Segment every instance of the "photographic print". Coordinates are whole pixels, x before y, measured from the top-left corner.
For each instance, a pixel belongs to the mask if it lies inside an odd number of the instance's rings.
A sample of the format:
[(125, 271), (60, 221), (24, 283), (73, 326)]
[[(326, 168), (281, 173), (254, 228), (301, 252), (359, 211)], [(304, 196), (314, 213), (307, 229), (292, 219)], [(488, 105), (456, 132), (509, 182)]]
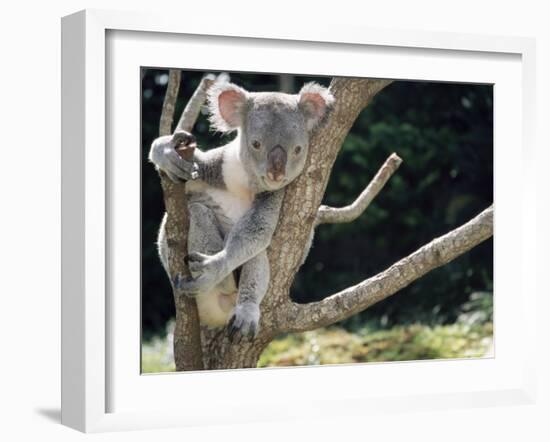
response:
[(233, 72), (208, 72), (150, 67), (141, 70), (141, 362), (142, 374), (182, 371), (493, 357), (493, 85), (480, 84)]

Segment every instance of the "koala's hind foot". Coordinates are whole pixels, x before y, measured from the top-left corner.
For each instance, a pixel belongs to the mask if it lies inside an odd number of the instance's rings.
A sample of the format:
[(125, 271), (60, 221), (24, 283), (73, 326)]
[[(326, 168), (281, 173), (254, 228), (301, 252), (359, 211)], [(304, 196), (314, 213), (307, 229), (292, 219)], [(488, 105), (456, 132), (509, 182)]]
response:
[(253, 302), (249, 302), (247, 303), (239, 303), (236, 305), (228, 324), (228, 333), (230, 341), (233, 342), (238, 338), (245, 337), (251, 339), (255, 337), (258, 331), (258, 327), (260, 316), (260, 312), (259, 305)]

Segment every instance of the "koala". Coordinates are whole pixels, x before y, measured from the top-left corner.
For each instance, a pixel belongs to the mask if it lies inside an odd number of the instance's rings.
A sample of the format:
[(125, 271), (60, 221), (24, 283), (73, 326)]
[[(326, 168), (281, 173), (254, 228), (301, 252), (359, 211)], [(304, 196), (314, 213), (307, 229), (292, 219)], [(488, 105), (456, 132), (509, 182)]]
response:
[[(277, 224), (286, 186), (302, 172), (306, 160), (310, 135), (326, 118), (335, 100), (328, 89), (314, 83), (305, 84), (297, 95), (277, 92), (250, 92), (232, 83), (215, 83), (209, 90), (207, 103), (212, 128), (223, 133), (236, 132), (236, 137), (224, 146), (204, 151), (195, 148), (192, 162), (181, 158), (175, 150), (178, 145), (193, 143), (193, 136), (186, 132), (178, 132), (173, 135), (157, 138), (152, 144), (149, 157), (151, 162), (173, 180), (186, 180), (190, 223), (188, 239), (188, 263), (191, 276), (187, 278), (175, 277), (174, 286), (196, 299), (201, 324), (211, 327), (227, 326), (231, 340), (238, 334), (252, 338), (257, 334), (260, 315), (260, 304), (267, 291), (270, 280), (270, 267), (266, 252)], [(168, 272), (167, 247), (163, 219), (158, 238), (159, 254), (164, 267)]]

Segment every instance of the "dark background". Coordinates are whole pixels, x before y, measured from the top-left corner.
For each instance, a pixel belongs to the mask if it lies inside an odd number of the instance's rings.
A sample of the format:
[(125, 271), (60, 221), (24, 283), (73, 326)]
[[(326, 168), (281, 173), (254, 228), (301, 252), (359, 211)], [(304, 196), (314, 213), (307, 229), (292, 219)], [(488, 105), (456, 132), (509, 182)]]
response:
[[(314, 243), (306, 262), (297, 276), (290, 296), (299, 303), (315, 301), (377, 273), (436, 237), (464, 223), (491, 204), (493, 200), (493, 89), (491, 85), (426, 82), (395, 81), (376, 96), (355, 122), (335, 163), (323, 204), (342, 206), (353, 202), (392, 151), (403, 159), (403, 164), (362, 216), (353, 223), (321, 226), (317, 229)], [(473, 292), (493, 292), (493, 243), (490, 239), (442, 268), (434, 270), (399, 293), (340, 324), (350, 329), (369, 323), (378, 329), (398, 324), (423, 323), (433, 325), (453, 322)], [(169, 283), (157, 255), (155, 244), (157, 232), (164, 209), (158, 174), (147, 160), (150, 143), (158, 136), (159, 120), (166, 87), (167, 70), (143, 69), (142, 76), (142, 329), (145, 339), (164, 333), (166, 322), (175, 315)], [(251, 91), (271, 91), (284, 89), (296, 93), (305, 82), (313, 80), (328, 86), (331, 78), (238, 73), (231, 73), (231, 81)], [(193, 131), (202, 149), (222, 144), (228, 139), (210, 132), (205, 115), (201, 115)], [(202, 76), (202, 72), (184, 71), (176, 112), (177, 119)]]

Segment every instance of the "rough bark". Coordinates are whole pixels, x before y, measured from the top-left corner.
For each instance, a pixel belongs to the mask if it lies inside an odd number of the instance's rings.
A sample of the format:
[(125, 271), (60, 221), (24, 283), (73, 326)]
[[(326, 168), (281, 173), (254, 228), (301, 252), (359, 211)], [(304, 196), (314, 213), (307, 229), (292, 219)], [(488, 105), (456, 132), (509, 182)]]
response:
[[(189, 223), (185, 190), (185, 183), (176, 183), (170, 180), (166, 175), (161, 173), (161, 180), (166, 212), (165, 232), (169, 249), (168, 260), (171, 271), (170, 280), (173, 281), (176, 274), (188, 275), (188, 271), (185, 261), (187, 250), (187, 238)], [(197, 307), (195, 300), (185, 296), (172, 287), (176, 309), (176, 325), (174, 335), (174, 353), (176, 368), (180, 370), (199, 370), (204, 368), (200, 336), (199, 319)], [(170, 70), (166, 93), (161, 114), (159, 135), (165, 135), (170, 134), (174, 116), (175, 107), (181, 79), (181, 70)], [(194, 100), (191, 100), (181, 118), (177, 128), (184, 128), (191, 129), (198, 115), (198, 110), (195, 114), (196, 101), (202, 99), (201, 106), (205, 99), (200, 96)], [(197, 91), (201, 91), (205, 88), (202, 82)]]
[(167, 135), (173, 132), (171, 129), (174, 117), (175, 109), (181, 78), (181, 71), (177, 70), (170, 70), (169, 75), (166, 92), (163, 103), (159, 126), (159, 135)]
[(394, 153), (386, 161), (372, 180), (364, 190), (351, 205), (341, 208), (334, 208), (329, 206), (321, 205), (317, 213), (315, 225), (330, 223), (345, 223), (353, 221), (359, 217), (366, 209), (400, 165), (402, 163), (402, 159)]
[[(277, 334), (289, 331), (302, 331), (331, 324), (348, 317), (393, 294), (432, 269), (453, 259), (492, 235), (492, 207), (465, 225), (423, 247), (416, 252), (396, 263), (384, 272), (317, 303), (299, 305), (292, 302), (289, 297), (289, 291), (295, 275), (302, 261), (311, 230), (315, 225), (330, 222), (348, 222), (360, 215), (399, 166), (401, 160), (396, 156), (390, 157), (372, 181), (353, 204), (340, 209), (320, 206), (333, 164), (347, 134), (358, 115), (378, 92), (391, 82), (387, 80), (336, 78), (331, 81), (330, 89), (337, 100), (326, 124), (312, 136), (304, 172), (287, 188), (278, 225), (268, 251), (272, 277), (268, 291), (261, 305), (262, 314), (259, 334), (254, 341), (229, 342), (225, 329), (211, 330), (201, 327), (202, 361), (205, 369), (238, 368), (255, 367), (262, 351)], [(186, 339), (183, 328), (176, 327), (175, 340), (182, 341)], [(185, 306), (177, 306), (178, 319), (188, 314)], [(178, 363), (176, 354), (176, 365), (178, 370), (187, 369)]]

